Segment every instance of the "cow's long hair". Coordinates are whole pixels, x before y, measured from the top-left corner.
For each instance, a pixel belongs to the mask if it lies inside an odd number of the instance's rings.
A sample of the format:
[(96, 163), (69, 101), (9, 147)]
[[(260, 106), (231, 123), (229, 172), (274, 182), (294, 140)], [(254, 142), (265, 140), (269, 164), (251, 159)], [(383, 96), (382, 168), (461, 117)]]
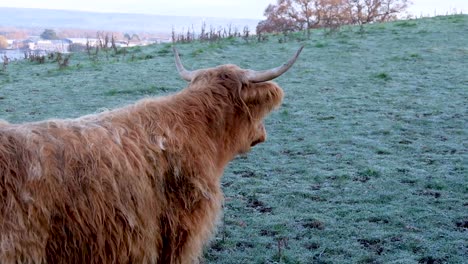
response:
[(205, 70), (197, 75), (187, 88), (176, 94), (164, 97), (145, 99), (123, 108), (70, 120), (50, 120), (41, 122), (21, 124), (0, 123), (0, 263), (188, 263), (197, 262), (203, 247), (212, 235), (223, 201), (220, 180), (225, 166), (237, 154), (248, 151), (250, 147), (266, 139), (262, 119), (281, 103), (283, 91), (273, 82), (252, 83), (246, 79), (243, 70), (233, 65), (225, 65), (217, 68)]

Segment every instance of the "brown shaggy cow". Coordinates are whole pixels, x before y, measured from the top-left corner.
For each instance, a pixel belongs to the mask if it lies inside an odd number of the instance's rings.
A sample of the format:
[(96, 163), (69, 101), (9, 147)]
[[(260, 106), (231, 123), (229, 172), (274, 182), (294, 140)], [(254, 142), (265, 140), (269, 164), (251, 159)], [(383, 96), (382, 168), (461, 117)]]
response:
[(282, 88), (270, 81), (290, 69), (302, 48), (283, 66), (265, 71), (244, 70), (234, 65), (223, 65), (215, 68), (190, 71), (185, 70), (175, 49), (176, 64), (181, 76), (190, 83), (187, 88), (171, 96), (146, 99), (120, 109), (70, 120), (50, 120), (41, 122), (21, 124), (0, 123), (0, 263), (198, 263), (204, 245), (212, 235), (223, 201), (220, 180), (226, 165), (237, 154), (247, 152), (252, 146), (265, 140), (266, 134), (262, 121), (267, 114), (280, 105), (283, 97)]

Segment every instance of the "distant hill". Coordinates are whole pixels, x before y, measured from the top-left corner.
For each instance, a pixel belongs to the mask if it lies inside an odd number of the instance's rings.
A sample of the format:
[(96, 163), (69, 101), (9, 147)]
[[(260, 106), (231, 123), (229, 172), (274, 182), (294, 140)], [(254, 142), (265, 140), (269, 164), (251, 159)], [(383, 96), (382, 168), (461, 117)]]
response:
[(42, 9), (12, 8), (0, 7), (0, 24), (2, 26), (6, 26), (30, 28), (71, 28), (82, 29), (105, 30), (134, 33), (135, 32), (166, 33), (171, 33), (173, 26), (177, 33), (188, 28), (194, 28), (196, 32), (200, 31), (201, 25), (205, 22), (208, 28), (212, 26), (216, 28), (231, 25), (241, 31), (246, 25), (253, 32), (259, 20), (251, 19), (239, 19), (177, 16), (170, 16), (139, 14), (105, 13), (74, 11)]

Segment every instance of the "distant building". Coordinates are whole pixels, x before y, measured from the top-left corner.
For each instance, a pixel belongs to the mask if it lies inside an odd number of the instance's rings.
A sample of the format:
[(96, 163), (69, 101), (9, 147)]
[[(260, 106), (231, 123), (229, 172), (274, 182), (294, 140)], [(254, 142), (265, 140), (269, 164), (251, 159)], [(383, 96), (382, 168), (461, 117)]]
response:
[(7, 49), (12, 49), (13, 48), (14, 40), (7, 39)]
[(68, 41), (62, 40), (39, 40), (28, 47), (32, 50), (40, 50), (50, 52), (58, 52), (65, 53), (69, 51), (69, 47), (70, 43)]
[(151, 41), (151, 42), (160, 44), (161, 43), (168, 43), (172, 42), (172, 39), (169, 37), (170, 38), (158, 37), (156, 38), (150, 38), (149, 41)]
[(23, 49), (28, 49), (32, 50), (35, 46), (35, 42), (32, 40), (29, 39), (22, 41)]
[[(45, 40), (36, 36), (32, 36), (25, 40), (8, 40), (8, 49), (27, 50), (35, 52), (57, 52), (64, 53), (80, 51), (84, 51), (88, 45), (92, 47), (103, 45), (103, 40), (95, 38), (68, 38), (57, 40)], [(133, 39), (129, 41), (119, 40), (115, 40), (115, 46), (119, 48), (124, 47), (128, 47), (143, 46), (150, 45), (156, 43), (170, 42), (170, 40), (155, 39), (147, 40), (135, 40)], [(112, 44), (109, 40), (108, 47), (110, 48)]]
[(99, 41), (98, 39), (92, 38), (67, 38), (64, 40), (69, 41), (70, 44), (76, 44), (85, 46), (88, 44), (92, 47), (94, 47), (98, 45)]

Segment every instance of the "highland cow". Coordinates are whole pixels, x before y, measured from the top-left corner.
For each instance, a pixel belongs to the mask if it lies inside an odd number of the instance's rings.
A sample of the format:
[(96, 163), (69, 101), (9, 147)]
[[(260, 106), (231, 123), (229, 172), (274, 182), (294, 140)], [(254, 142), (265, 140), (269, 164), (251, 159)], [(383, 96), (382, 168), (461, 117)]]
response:
[(195, 263), (199, 261), (203, 247), (210, 239), (223, 203), (220, 181), (225, 165), (238, 154), (247, 152), (250, 148), (267, 139), (263, 121), (265, 116), (280, 105), (284, 93), (278, 85), (270, 81), (287, 71), (298, 57), (302, 47), (286, 64), (270, 70), (262, 71), (245, 70), (233, 65), (223, 65), (215, 68), (189, 71), (184, 68), (175, 49), (176, 66), (182, 78), (190, 82), (187, 88), (170, 96), (145, 99), (123, 108), (70, 120), (49, 120), (41, 122), (18, 124), (0, 123), (0, 263)]

